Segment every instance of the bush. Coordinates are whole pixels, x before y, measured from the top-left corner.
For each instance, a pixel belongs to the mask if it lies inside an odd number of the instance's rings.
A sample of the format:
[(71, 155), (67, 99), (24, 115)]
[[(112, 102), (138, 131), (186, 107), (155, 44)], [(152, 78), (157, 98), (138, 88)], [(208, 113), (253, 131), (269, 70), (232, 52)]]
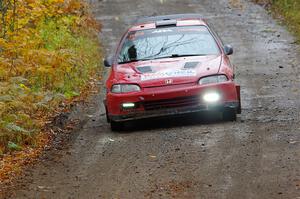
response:
[(34, 147), (36, 144), (36, 138), (47, 120), (51, 114), (63, 100), (70, 99), (80, 94), (86, 86), (90, 79), (99, 69), (99, 60), (101, 60), (101, 50), (98, 39), (99, 26), (93, 18), (89, 14), (87, 6), (79, 0), (70, 0), (66, 1), (60, 0), (4, 0), (0, 2), (0, 69), (0, 154), (13, 150), (20, 150), (24, 147)]

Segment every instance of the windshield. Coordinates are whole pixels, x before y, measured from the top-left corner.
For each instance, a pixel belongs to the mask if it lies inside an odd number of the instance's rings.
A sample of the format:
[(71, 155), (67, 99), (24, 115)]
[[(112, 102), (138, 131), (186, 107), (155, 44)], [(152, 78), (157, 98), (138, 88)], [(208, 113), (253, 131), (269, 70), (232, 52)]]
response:
[(213, 37), (205, 26), (186, 26), (184, 27), (172, 27), (146, 30), (129, 32), (127, 36), (124, 41), (118, 57), (118, 61), (120, 64), (134, 61), (143, 60), (157, 59), (169, 57), (192, 56), (219, 55), (220, 51)]

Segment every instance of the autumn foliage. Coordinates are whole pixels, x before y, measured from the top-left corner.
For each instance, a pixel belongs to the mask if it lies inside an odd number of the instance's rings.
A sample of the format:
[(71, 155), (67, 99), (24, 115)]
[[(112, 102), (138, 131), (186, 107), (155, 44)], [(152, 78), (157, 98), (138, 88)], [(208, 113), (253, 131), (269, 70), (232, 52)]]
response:
[(0, 0), (0, 155), (9, 151), (16, 150), (21, 150), (25, 147), (34, 147), (36, 144), (36, 139), (45, 123), (49, 119), (49, 115), (65, 100), (80, 95), (87, 83), (99, 68), (99, 62), (101, 55), (98, 39), (99, 26), (89, 13), (86, 4), (80, 0)]

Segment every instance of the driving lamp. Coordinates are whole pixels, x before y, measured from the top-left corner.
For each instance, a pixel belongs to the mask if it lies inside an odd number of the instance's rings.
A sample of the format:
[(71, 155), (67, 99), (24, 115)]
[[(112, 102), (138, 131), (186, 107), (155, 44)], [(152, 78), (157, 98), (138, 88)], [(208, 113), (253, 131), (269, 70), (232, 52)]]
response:
[(135, 103), (123, 103), (122, 106), (122, 108), (127, 109), (134, 108), (135, 107)]
[(210, 92), (212, 93), (207, 93), (203, 95), (203, 100), (208, 103), (214, 103), (219, 101), (220, 99), (220, 94), (216, 92)]

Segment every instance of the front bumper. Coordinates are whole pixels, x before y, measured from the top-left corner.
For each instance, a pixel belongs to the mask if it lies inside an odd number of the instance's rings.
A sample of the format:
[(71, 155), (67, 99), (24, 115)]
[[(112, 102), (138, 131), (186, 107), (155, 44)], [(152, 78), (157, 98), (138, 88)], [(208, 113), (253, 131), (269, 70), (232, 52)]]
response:
[(208, 111), (222, 111), (228, 109), (232, 109), (238, 112), (239, 106), (239, 102), (227, 102), (227, 103), (220, 105), (202, 105), (194, 107), (190, 107), (172, 108), (168, 109), (156, 110), (141, 112), (133, 113), (129, 113), (125, 115), (110, 115), (110, 120), (118, 122), (134, 120), (150, 118), (167, 116), (180, 115), (184, 114), (201, 112)]
[[(107, 93), (105, 104), (109, 119), (113, 121), (123, 121), (147, 118), (165, 116), (175, 115), (214, 110), (235, 109), (237, 113), (240, 113), (240, 87), (233, 82), (222, 83), (209, 85), (182, 85), (167, 87), (160, 87), (144, 89), (140, 92), (120, 94)], [(209, 104), (202, 101), (202, 96), (209, 92), (215, 92), (219, 93), (221, 97), (218, 103)], [(121, 104), (131, 102), (138, 105), (133, 109), (123, 110)]]

